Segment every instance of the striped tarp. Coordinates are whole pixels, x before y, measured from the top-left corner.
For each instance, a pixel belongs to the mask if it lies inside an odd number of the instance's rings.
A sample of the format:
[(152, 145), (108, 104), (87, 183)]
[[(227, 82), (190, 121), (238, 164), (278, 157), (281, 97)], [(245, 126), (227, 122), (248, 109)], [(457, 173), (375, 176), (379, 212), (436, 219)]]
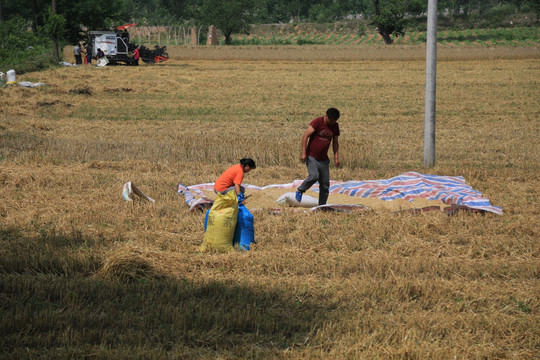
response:
[[(469, 186), (462, 176), (450, 176), (428, 175), (415, 172), (408, 172), (389, 179), (375, 180), (330, 181), (330, 193), (343, 194), (364, 198), (373, 197), (389, 201), (397, 199), (404, 199), (410, 202), (419, 198), (430, 200), (438, 200), (448, 205), (474, 210), (491, 212), (502, 215), (502, 208), (491, 205), (489, 200), (478, 191)], [(186, 202), (192, 209), (202, 204), (211, 204), (212, 200), (204, 197), (202, 190), (213, 190), (213, 182), (186, 187), (179, 183), (178, 192), (184, 194)], [(273, 184), (262, 187), (251, 185), (243, 185), (246, 189), (261, 190), (272, 188), (296, 189), (304, 180), (296, 180), (286, 184)], [(318, 191), (319, 187), (317, 182), (310, 190)], [(194, 195), (202, 196), (197, 200)]]

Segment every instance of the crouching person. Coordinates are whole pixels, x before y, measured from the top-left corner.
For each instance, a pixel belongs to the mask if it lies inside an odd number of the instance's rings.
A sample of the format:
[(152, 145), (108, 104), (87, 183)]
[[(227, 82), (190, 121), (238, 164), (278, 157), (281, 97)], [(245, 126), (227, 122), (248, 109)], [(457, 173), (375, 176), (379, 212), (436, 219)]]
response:
[(207, 213), (205, 237), (201, 246), (200, 250), (203, 251), (213, 250), (221, 252), (227, 252), (234, 248), (233, 241), (238, 220), (239, 204), (243, 206), (245, 189), (241, 185), (245, 174), (256, 168), (255, 162), (249, 158), (242, 158), (240, 163), (229, 168), (216, 180), (214, 187), (217, 197), (212, 207)]

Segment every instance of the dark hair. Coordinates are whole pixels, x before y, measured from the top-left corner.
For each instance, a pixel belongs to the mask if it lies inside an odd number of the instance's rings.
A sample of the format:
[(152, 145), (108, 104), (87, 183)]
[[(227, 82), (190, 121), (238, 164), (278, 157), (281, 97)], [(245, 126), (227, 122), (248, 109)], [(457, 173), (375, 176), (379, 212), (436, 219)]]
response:
[(250, 158), (243, 158), (240, 160), (240, 164), (244, 167), (247, 165), (248, 166), (252, 169), (255, 169), (256, 167), (255, 161)]
[(328, 110), (327, 108), (326, 114), (329, 118), (334, 120), (338, 120), (340, 116), (340, 111), (335, 108), (329, 108)]

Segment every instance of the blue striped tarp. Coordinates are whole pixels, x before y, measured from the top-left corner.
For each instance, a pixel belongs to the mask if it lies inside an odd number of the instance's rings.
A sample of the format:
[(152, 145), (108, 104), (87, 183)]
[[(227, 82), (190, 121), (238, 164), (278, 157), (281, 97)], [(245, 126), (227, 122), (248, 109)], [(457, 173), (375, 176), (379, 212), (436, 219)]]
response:
[[(502, 208), (491, 205), (489, 200), (478, 191), (469, 186), (462, 176), (450, 176), (428, 175), (415, 172), (408, 172), (389, 179), (375, 180), (330, 181), (330, 193), (341, 194), (364, 198), (373, 197), (388, 201), (399, 199), (404, 199), (410, 202), (416, 199), (438, 200), (448, 205), (456, 205), (463, 208), (491, 212), (502, 215)], [(186, 202), (192, 209), (198, 206), (206, 204), (213, 201), (205, 197), (202, 190), (213, 190), (213, 182), (186, 187), (179, 183), (178, 192), (184, 194)], [(304, 180), (296, 180), (287, 184), (273, 184), (262, 187), (251, 185), (243, 185), (246, 189), (261, 190), (272, 188), (296, 189)], [(318, 182), (310, 190), (319, 191)], [(195, 195), (202, 196), (196, 200)]]

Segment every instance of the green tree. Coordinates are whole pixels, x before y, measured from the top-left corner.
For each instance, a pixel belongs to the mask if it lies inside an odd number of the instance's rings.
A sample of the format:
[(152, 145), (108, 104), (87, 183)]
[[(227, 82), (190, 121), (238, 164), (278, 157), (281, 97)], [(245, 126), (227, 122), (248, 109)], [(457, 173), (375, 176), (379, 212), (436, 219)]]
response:
[(412, 15), (417, 16), (423, 13), (427, 13), (427, 0), (409, 0), (407, 6), (406, 11)]
[(71, 43), (76, 42), (82, 39), (85, 29), (92, 30), (104, 30), (111, 29), (124, 22), (123, 16), (124, 12), (125, 0), (59, 0), (58, 9), (58, 14), (62, 15), (66, 20), (66, 37)]
[(28, 21), (20, 17), (16, 16), (0, 23), (0, 60), (2, 60), (12, 56), (16, 57), (17, 54), (25, 51), (30, 46), (35, 46), (41, 42), (39, 38), (34, 35), (31, 31), (28, 31)]
[(267, 5), (269, 16), (269, 22), (287, 22), (289, 19), (287, 12), (287, 4), (284, 3), (279, 1), (275, 1), (273, 2), (269, 1), (268, 0)]
[(309, 20), (315, 22), (323, 23), (328, 22), (333, 22), (335, 19), (334, 13), (332, 9), (325, 6), (321, 4), (317, 4), (312, 6), (309, 10)]
[(189, 15), (188, 7), (191, 5), (188, 1), (183, 0), (126, 0), (122, 18), (123, 18), (125, 22), (135, 22), (140, 25), (168, 25), (181, 23), (184, 20), (188, 19)]
[[(57, 0), (57, 15), (62, 16), (65, 20), (65, 31), (63, 37), (58, 40), (67, 40), (73, 43), (80, 40), (84, 37), (83, 33), (85, 29), (93, 30), (104, 29), (109, 29), (122, 21), (127, 0)], [(26, 20), (30, 21), (32, 27), (36, 35), (41, 31), (45, 30), (46, 22), (49, 18), (49, 10), (51, 7), (51, 0), (2, 0), (2, 19), (9, 19), (14, 16), (19, 16)]]
[(380, 0), (374, 0), (375, 10), (375, 15), (372, 22), (377, 26), (377, 31), (383, 38), (385, 44), (392, 44), (393, 42), (391, 35), (399, 36), (404, 34), (406, 22), (404, 18), (404, 6), (402, 2), (398, 1), (391, 1), (381, 6)]
[(199, 10), (199, 14), (201, 22), (206, 25), (215, 25), (224, 35), (226, 44), (231, 44), (231, 35), (234, 33), (248, 33), (250, 28), (253, 17), (252, 13), (253, 9), (253, 1), (249, 0), (204, 0), (203, 4)]
[(540, 16), (540, 1), (536, 0), (530, 0), (526, 2), (530, 5), (531, 9), (536, 16), (536, 22), (538, 23)]
[(57, 60), (59, 59), (58, 39), (62, 38), (65, 32), (65, 28), (66, 22), (62, 15), (57, 14), (57, 0), (52, 0), (52, 9), (50, 9), (47, 17), (45, 21), (44, 31), (53, 41), (53, 49), (54, 55)]

